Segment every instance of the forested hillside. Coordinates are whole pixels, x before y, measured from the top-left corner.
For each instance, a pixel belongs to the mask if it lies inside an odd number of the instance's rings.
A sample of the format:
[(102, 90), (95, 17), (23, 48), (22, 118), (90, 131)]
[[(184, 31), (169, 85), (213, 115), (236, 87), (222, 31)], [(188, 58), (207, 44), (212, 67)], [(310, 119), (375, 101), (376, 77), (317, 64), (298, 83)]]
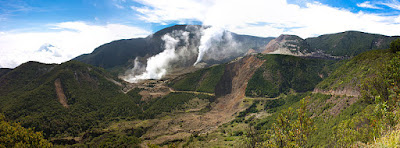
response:
[(335, 56), (341, 56), (352, 57), (357, 55), (366, 51), (377, 49), (388, 49), (391, 42), (396, 39), (400, 38), (400, 37), (396, 36), (392, 37), (376, 34), (371, 34), (363, 32), (355, 31), (347, 31), (341, 33), (321, 35), (321, 36), (311, 38), (307, 38), (306, 41), (310, 46), (314, 50), (321, 50), (327, 54)]
[[(191, 109), (187, 105), (190, 100), (195, 99), (201, 99), (198, 101), (212, 102), (215, 97), (206, 95), (186, 93), (171, 93), (161, 98), (145, 101), (141, 100), (142, 96), (139, 93), (142, 89), (135, 88), (125, 94), (122, 91), (123, 83), (118, 79), (109, 74), (103, 69), (92, 66), (75, 61), (71, 61), (58, 65), (51, 65), (34, 62), (28, 62), (12, 70), (0, 78), (0, 104), (1, 112), (5, 114), (7, 120), (14, 122), (18, 122), (24, 127), (28, 127), (33, 128), (37, 131), (42, 131), (44, 136), (56, 144), (72, 144), (80, 142), (85, 145), (98, 146), (102, 145), (104, 146), (109, 145), (120, 146), (132, 139), (138, 140), (132, 144), (139, 144), (140, 140), (137, 138), (144, 134), (145, 131), (124, 131), (114, 134), (106, 132), (102, 132), (98, 133), (96, 129), (102, 129), (108, 127), (110, 123), (122, 120), (144, 120), (167, 115), (177, 110), (182, 110)], [(114, 138), (125, 138), (125, 140), (109, 143)], [(101, 136), (101, 140), (95, 138)]]
[(335, 60), (318, 59), (295, 57), (293, 56), (283, 55), (260, 55), (258, 57), (266, 60), (262, 66), (258, 69), (249, 82), (246, 91), (246, 96), (257, 97), (264, 97), (271, 98), (276, 97), (283, 93), (288, 93), (289, 91), (300, 92), (304, 92), (313, 90), (316, 85), (331, 73), (332, 70), (334, 70), (334, 63), (338, 62)]
[[(43, 131), (46, 137), (73, 136), (78, 136), (78, 134), (92, 127), (101, 126), (111, 120), (121, 118), (138, 118), (138, 113), (142, 112), (137, 106), (134, 99), (122, 93), (119, 86), (110, 81), (113, 78), (103, 70), (92, 66), (72, 61), (59, 65), (47, 65), (39, 63), (30, 62), (24, 64), (5, 75), (0, 79), (1, 87), (0, 85), (1, 99), (1, 111), (11, 120), (20, 122), (24, 127), (35, 127), (36, 130)], [(65, 100), (61, 100), (60, 96), (58, 96), (57, 91), (61, 91), (65, 96)], [(61, 87), (56, 86), (56, 82), (61, 83)]]

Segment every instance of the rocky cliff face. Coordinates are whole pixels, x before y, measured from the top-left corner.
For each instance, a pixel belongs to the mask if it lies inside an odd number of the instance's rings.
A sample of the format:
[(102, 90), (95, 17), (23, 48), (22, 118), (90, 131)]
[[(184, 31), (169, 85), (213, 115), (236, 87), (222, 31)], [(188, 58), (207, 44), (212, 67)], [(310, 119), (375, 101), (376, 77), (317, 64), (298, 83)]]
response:
[(310, 49), (310, 47), (307, 42), (303, 39), (297, 36), (293, 35), (280, 35), (279, 37), (275, 39), (270, 41), (265, 47), (265, 48), (262, 52), (262, 53), (267, 54), (281, 54), (299, 56), (304, 56), (309, 54), (313, 51), (308, 50)]

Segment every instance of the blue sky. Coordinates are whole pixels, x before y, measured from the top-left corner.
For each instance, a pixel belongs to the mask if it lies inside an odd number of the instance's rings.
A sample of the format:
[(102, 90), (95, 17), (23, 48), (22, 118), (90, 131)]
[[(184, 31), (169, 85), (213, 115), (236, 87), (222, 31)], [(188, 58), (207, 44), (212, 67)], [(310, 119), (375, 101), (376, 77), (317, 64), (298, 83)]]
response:
[(150, 23), (142, 21), (137, 17), (137, 12), (128, 7), (134, 6), (135, 7), (142, 7), (143, 5), (134, 1), (98, 0), (0, 0), (0, 31), (16, 31), (20, 30), (25, 31), (48, 31), (45, 25), (63, 22), (79, 21), (91, 24), (102, 25), (112, 23), (114, 23), (135, 26), (139, 26), (145, 29), (156, 31), (170, 25), (163, 25), (156, 23)]
[[(400, 0), (282, 0), (155, 0), (0, 0), (0, 56), (0, 67), (7, 67), (12, 68), (24, 62), (32, 60), (49, 63), (61, 63), (84, 53), (89, 53), (102, 44), (115, 40), (138, 37), (144, 37), (163, 28), (177, 24), (200, 24), (216, 26), (238, 33), (266, 37), (271, 36), (275, 37), (281, 34), (294, 34), (304, 38), (317, 36), (323, 34), (340, 32), (350, 30), (356, 30), (387, 35), (400, 35)], [(40, 50), (50, 44), (49, 50)]]

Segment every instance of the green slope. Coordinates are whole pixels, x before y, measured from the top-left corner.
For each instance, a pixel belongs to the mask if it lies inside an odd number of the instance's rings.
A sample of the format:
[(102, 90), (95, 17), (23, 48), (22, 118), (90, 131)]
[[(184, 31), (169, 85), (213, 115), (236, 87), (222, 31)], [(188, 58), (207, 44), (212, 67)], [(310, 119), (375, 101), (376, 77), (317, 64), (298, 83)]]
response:
[(340, 33), (323, 35), (317, 37), (311, 38), (307, 38), (306, 40), (312, 50), (323, 50), (326, 54), (330, 54), (334, 56), (343, 56), (352, 57), (357, 55), (363, 52), (375, 49), (388, 49), (390, 42), (399, 37), (392, 37), (376, 34), (371, 34), (362, 32), (354, 31), (348, 31)]
[(0, 77), (6, 74), (11, 71), (12, 71), (12, 69), (6, 68), (0, 68)]
[(345, 88), (351, 88), (357, 91), (359, 86), (366, 78), (375, 76), (380, 69), (394, 56), (389, 50), (374, 50), (372, 51), (366, 52), (344, 62), (344, 64), (340, 67), (328, 77), (318, 84), (316, 88), (323, 90), (341, 90)]
[[(192, 107), (197, 108), (189, 103), (193, 99), (203, 102), (204, 108), (199, 108), (199, 112), (208, 111), (210, 103), (215, 99), (213, 96), (181, 92), (171, 93), (161, 98), (157, 98), (152, 100), (142, 101), (142, 97), (139, 93), (141, 89), (135, 89), (123, 94), (121, 86), (113, 83), (110, 79), (118, 80), (103, 69), (75, 61), (70, 61), (59, 65), (53, 64), (45, 64), (34, 62), (29, 62), (21, 65), (0, 78), (0, 113), (4, 113), (9, 121), (18, 122), (24, 127), (35, 128), (36, 131), (43, 131), (45, 137), (53, 140), (55, 144), (75, 143), (77, 141), (62, 139), (68, 137), (81, 137), (82, 143), (87, 146), (122, 146), (130, 140), (134, 140), (131, 146), (140, 143), (139, 137), (145, 133), (145, 129), (131, 129), (127, 131), (104, 132), (100, 130), (108, 127), (110, 123), (121, 121), (143, 120), (161, 117), (170, 114), (183, 113)], [(63, 106), (59, 101), (56, 91), (55, 82), (59, 79), (67, 100), (68, 108)], [(199, 89), (208, 90), (209, 86), (214, 85), (213, 77), (207, 77)], [(206, 69), (212, 76), (216, 72), (221, 72), (217, 66)], [(138, 134), (135, 130), (141, 130)], [(133, 130), (135, 134), (131, 134)]]
[(177, 79), (172, 81), (169, 85), (176, 90), (185, 91), (195, 91), (202, 92), (215, 93), (215, 88), (217, 84), (221, 78), (224, 73), (225, 68), (225, 64), (221, 64), (221, 65), (214, 66), (196, 71), (197, 72), (190, 73)]
[(292, 90), (296, 92), (303, 92), (313, 90), (315, 86), (325, 77), (327, 77), (331, 70), (333, 70), (333, 65), (336, 61), (332, 60), (316, 59), (303, 58), (285, 55), (259, 55), (259, 58), (262, 58), (266, 60), (262, 66), (257, 70), (248, 83), (246, 91), (246, 96), (257, 97), (276, 97), (282, 93), (287, 93)]
[[(185, 111), (185, 109), (184, 104), (189, 102), (191, 100), (197, 98), (203, 100), (204, 100), (208, 103), (212, 102), (214, 98), (211, 96), (199, 94), (187, 93), (177, 92), (179, 93), (171, 93), (164, 97), (151, 101), (145, 108), (145, 113), (144, 111), (146, 118), (148, 118), (161, 117), (166, 114), (174, 114), (176, 110), (177, 111)], [(208, 109), (210, 108), (206, 108), (204, 109)]]
[[(141, 111), (132, 97), (126, 95), (121, 92), (119, 87), (106, 78), (113, 78), (101, 69), (74, 61), (58, 65), (49, 65), (32, 62), (26, 63), (18, 67), (0, 79), (0, 111), (4, 113), (10, 120), (21, 122), (24, 127), (35, 127), (36, 130), (43, 131), (46, 137), (63, 136), (76, 136), (80, 133), (90, 128), (94, 127), (101, 126), (111, 120), (121, 118), (136, 118)], [(66, 97), (69, 108), (64, 108), (58, 101), (55, 88), (55, 79), (59, 79)]]

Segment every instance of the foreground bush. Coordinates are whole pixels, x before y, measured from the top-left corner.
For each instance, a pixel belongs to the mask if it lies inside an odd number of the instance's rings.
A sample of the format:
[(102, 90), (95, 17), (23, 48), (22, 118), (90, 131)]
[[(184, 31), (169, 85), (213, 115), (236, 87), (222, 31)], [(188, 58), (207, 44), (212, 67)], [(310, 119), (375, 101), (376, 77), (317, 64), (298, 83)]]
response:
[(395, 39), (397, 40), (392, 41), (390, 45), (390, 50), (394, 53), (400, 51), (400, 39)]
[(16, 123), (10, 123), (5, 121), (4, 116), (5, 115), (0, 114), (0, 148), (7, 147), (53, 147), (51, 146), (53, 145), (43, 138), (43, 136), (41, 132), (34, 132), (34, 130), (30, 128), (27, 129), (21, 126), (20, 124)]

